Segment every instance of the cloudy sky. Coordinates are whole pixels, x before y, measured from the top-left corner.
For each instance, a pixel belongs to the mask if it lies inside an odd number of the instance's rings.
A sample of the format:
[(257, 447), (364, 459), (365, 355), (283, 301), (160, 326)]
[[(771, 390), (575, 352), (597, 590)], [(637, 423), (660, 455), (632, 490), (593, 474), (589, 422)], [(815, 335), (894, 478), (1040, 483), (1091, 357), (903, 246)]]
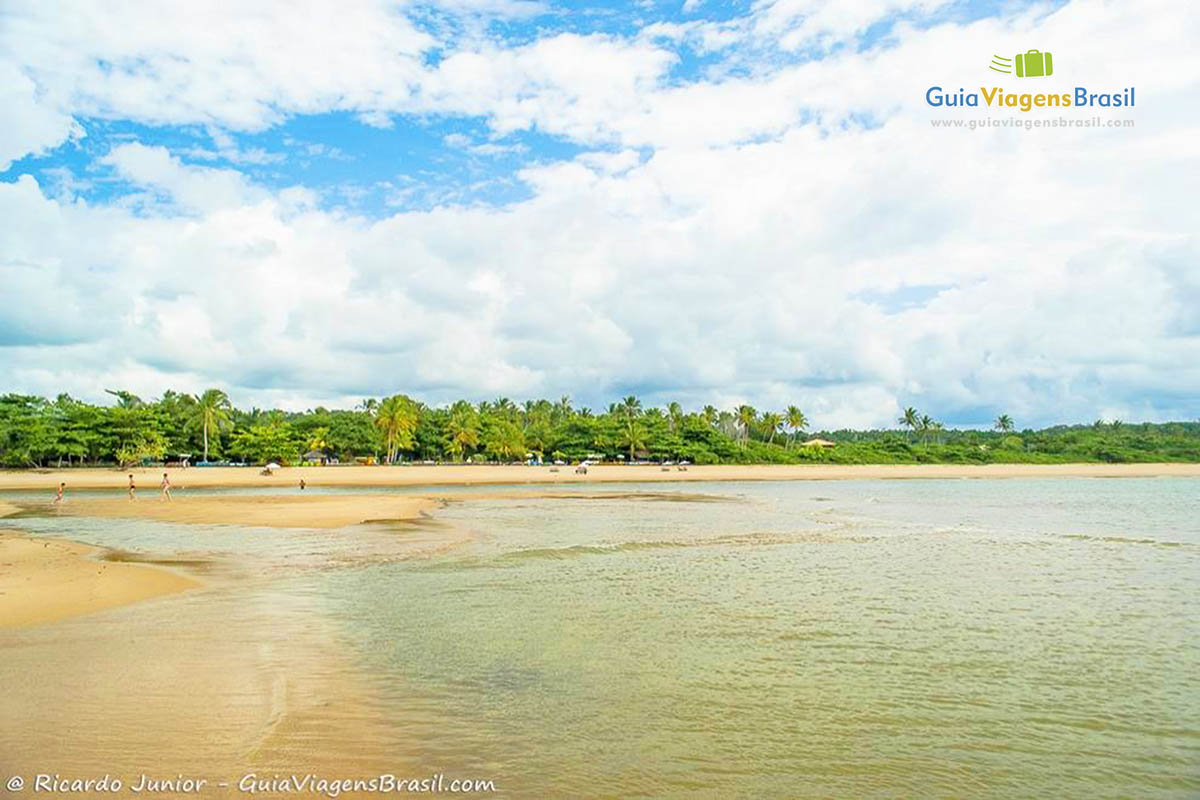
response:
[[(240, 406), (351, 405), (363, 397), (403, 391), (427, 402), (569, 395), (594, 407), (631, 392), (648, 403), (801, 405), (817, 427), (888, 425), (909, 404), (953, 424), (985, 424), (1002, 410), (1024, 425), (1109, 418), (1162, 420), (1200, 417), (1200, 17), (1179, 1), (1038, 3), (923, 0), (709, 0), (571, 3), (505, 0), (175, 3), (79, 2), (4, 0), (0, 23), (0, 390), (105, 400), (104, 388), (125, 388), (145, 396), (222, 386)], [(1137, 90), (1134, 109), (931, 109), (924, 94), (931, 87), (1060, 92)], [(933, 128), (931, 120), (1093, 118), (1103, 125), (1087, 129)], [(1054, 53), (1054, 76), (1025, 80), (988, 71), (989, 60), (1034, 48)]]

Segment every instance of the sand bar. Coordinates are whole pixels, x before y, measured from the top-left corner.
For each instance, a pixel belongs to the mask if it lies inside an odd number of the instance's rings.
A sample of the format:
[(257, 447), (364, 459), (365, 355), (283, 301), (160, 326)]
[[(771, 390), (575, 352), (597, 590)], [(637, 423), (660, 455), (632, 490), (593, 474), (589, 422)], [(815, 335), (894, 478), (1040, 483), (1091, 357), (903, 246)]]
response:
[[(167, 470), (178, 488), (227, 487), (259, 487), (296, 488), (302, 478), (311, 486), (393, 486), (605, 482), (886, 479), (1086, 477), (1200, 477), (1200, 463), (1149, 463), (1145, 464), (1086, 464), (898, 465), (749, 465), (691, 466), (685, 471), (655, 466), (596, 465), (585, 475), (576, 475), (573, 467), (499, 466), (440, 465), (297, 467), (280, 469), (270, 476), (261, 475), (258, 468), (216, 467)], [(0, 490), (44, 490), (50, 500), (59, 481), (74, 489), (111, 489), (123, 498), (129, 472), (108, 468), (84, 468), (60, 470), (0, 471)], [(162, 468), (133, 469), (139, 488), (139, 500), (155, 500)]]
[(196, 587), (199, 582), (163, 569), (132, 564), (103, 562), (96, 558), (103, 550), (68, 541), (27, 537), (16, 532), (0, 531), (0, 627), (20, 627), (86, 614)]
[(189, 524), (230, 524), (261, 527), (299, 528), (336, 528), (360, 523), (414, 519), (437, 506), (437, 501), (429, 498), (375, 494), (349, 495), (190, 495), (179, 490), (169, 502), (153, 495), (132, 501), (121, 495), (111, 498), (80, 497), (71, 499), (57, 511), (63, 515), (110, 518), (147, 519)]

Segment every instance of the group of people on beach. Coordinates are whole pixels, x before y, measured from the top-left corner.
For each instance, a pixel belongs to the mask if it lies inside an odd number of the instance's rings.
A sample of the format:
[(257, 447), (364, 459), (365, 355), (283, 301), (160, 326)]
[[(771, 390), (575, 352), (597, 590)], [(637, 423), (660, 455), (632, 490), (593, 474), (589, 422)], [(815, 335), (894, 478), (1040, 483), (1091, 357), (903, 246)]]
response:
[[(171, 501), (171, 491), (172, 485), (170, 481), (168, 473), (164, 472), (160, 485), (160, 489), (161, 497), (167, 501)], [(130, 501), (136, 500), (136, 482), (133, 474), (128, 474), (128, 496)], [(60, 505), (64, 502), (64, 495), (66, 487), (66, 482), (61, 482), (58, 486), (53, 504)]]
[[(170, 481), (168, 473), (164, 472), (160, 484), (160, 489), (161, 497), (167, 501), (171, 501), (171, 493), (172, 485)], [(128, 496), (130, 501), (136, 500), (136, 484), (134, 475), (132, 473), (128, 475)], [(54, 505), (61, 505), (64, 501), (64, 495), (67, 483), (61, 482), (57, 488), (56, 495), (52, 503)], [(302, 477), (299, 482), (299, 486), (300, 490), (306, 490), (306, 482)]]

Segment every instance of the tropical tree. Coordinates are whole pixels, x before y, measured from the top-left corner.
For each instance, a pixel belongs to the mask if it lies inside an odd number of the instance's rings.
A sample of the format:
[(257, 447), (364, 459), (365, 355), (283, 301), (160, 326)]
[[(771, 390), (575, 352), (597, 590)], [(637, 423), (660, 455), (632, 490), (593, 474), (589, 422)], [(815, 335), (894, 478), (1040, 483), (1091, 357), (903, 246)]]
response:
[(900, 425), (909, 429), (910, 433), (915, 432), (919, 429), (921, 421), (921, 417), (916, 409), (912, 407), (908, 407), (904, 409), (901, 417), (897, 421)]
[(639, 418), (642, 411), (641, 401), (635, 395), (628, 395), (621, 402), (613, 405), (610, 410), (610, 414), (620, 420), (620, 430), (619, 445), (627, 450), (631, 461), (636, 457), (636, 452), (645, 448), (645, 432)]
[(621, 429), (619, 444), (628, 451), (630, 461), (634, 460), (638, 451), (645, 449), (646, 445), (646, 436), (645, 431), (639, 420), (631, 416), (626, 418), (625, 423)]
[(145, 405), (141, 398), (130, 392), (123, 390), (114, 390), (104, 389), (105, 392), (118, 398), (118, 407), (131, 409), (140, 407)]
[(805, 415), (801, 409), (795, 405), (789, 405), (785, 412), (785, 423), (792, 431), (792, 441), (795, 441), (799, 433), (807, 428), (809, 423)]
[(399, 394), (384, 399), (377, 408), (375, 420), (385, 439), (386, 449), (386, 461), (389, 465), (394, 462), (399, 450), (411, 448), (414, 442), (414, 436), (419, 422), (420, 414), (419, 408), (413, 400), (405, 395)]
[(573, 412), (570, 395), (563, 394), (555, 406), (555, 415), (557, 420), (564, 421), (570, 418)]
[(318, 451), (324, 453), (330, 448), (329, 441), (328, 442), (330, 430), (328, 426), (322, 426), (314, 429), (307, 434), (305, 446), (311, 451)]
[(736, 421), (740, 429), (742, 438), (744, 443), (749, 440), (750, 432), (757, 421), (758, 415), (756, 409), (749, 405), (743, 404), (736, 409), (735, 413)]
[(927, 446), (930, 433), (934, 431), (936, 423), (928, 414), (923, 414), (918, 421), (917, 430), (921, 433), (923, 443)]
[(684, 417), (684, 413), (682, 408), (678, 402), (672, 402), (668, 405), (667, 414), (671, 432), (678, 430)]
[(762, 428), (768, 433), (768, 444), (773, 443), (774, 437), (784, 425), (784, 418), (781, 414), (774, 412), (765, 412), (762, 416), (761, 422)]
[(518, 411), (516, 406), (513, 401), (506, 397), (501, 397), (492, 402), (490, 410), (496, 414), (510, 421), (514, 421), (517, 417)]
[(484, 448), (488, 456), (498, 461), (512, 461), (522, 459), (526, 451), (523, 432), (513, 421), (499, 417), (491, 417), (485, 423), (483, 433)]
[(237, 457), (251, 462), (264, 463), (271, 461), (290, 463), (298, 454), (299, 444), (290, 424), (277, 418), (272, 418), (264, 424), (257, 425), (237, 432), (230, 443), (230, 450)]
[(1007, 414), (1000, 414), (997, 418), (994, 424), (994, 428), (1002, 432), (1011, 432), (1014, 428), (1014, 424), (1012, 418)]
[(618, 411), (623, 414), (628, 418), (635, 417), (640, 414), (642, 407), (641, 401), (635, 395), (629, 395), (622, 400), (618, 407)]
[(223, 390), (213, 388), (207, 390), (201, 395), (195, 398), (195, 402), (191, 409), (193, 427), (202, 430), (203, 454), (203, 461), (208, 462), (210, 435), (233, 429), (232, 406), (229, 398)]
[(446, 423), (446, 451), (458, 460), (463, 460), (467, 450), (478, 447), (479, 443), (480, 421), (478, 412), (467, 402), (460, 400), (451, 407), (449, 417)]

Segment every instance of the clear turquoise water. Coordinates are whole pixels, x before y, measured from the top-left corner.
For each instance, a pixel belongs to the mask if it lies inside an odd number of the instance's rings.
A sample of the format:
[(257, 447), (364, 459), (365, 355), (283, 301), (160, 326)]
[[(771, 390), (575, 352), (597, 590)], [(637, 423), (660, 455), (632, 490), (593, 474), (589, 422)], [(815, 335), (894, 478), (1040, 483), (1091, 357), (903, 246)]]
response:
[[(464, 544), (438, 555), (407, 558), (396, 547), (411, 531), (355, 528), (332, 532), (211, 527), (198, 546), (195, 531), (158, 523), (85, 522), (73, 538), (147, 553), (189, 553), (263, 565), (254, 570), (279, 597), (304, 598), (307, 611), (326, 621), (374, 700), (354, 713), (390, 723), (389, 741), (311, 743), (328, 751), (414, 749), (430, 771), (491, 776), (506, 795), (522, 797), (1196, 797), (1200, 788), (1200, 481), (1192, 479), (863, 481), (575, 487), (568, 498), (530, 499), (527, 487), (511, 487), (512, 497), (450, 504), (436, 520), (472, 534)], [(63, 519), (26, 518), (15, 523), (36, 533), (62, 533)]]

